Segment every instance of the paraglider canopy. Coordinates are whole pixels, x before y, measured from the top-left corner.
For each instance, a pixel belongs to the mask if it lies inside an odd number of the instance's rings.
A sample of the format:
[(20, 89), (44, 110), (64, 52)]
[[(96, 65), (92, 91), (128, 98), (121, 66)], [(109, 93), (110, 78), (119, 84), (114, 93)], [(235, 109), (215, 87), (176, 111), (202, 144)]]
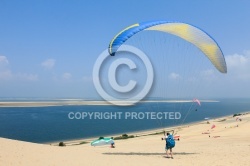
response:
[(193, 99), (193, 102), (195, 102), (200, 106), (201, 106), (201, 102), (197, 99)]
[(163, 20), (159, 21), (151, 21), (134, 24), (124, 29), (117, 34), (111, 41), (109, 45), (109, 55), (114, 56), (119, 47), (130, 38), (137, 33), (146, 30), (159, 31), (171, 34), (179, 37), (189, 42), (194, 45), (203, 52), (212, 63), (219, 71), (223, 73), (227, 73), (227, 69), (226, 64), (223, 53), (222, 52), (219, 46), (214, 39), (205, 32), (202, 30), (196, 27), (186, 23), (176, 22), (171, 22)]
[(98, 146), (109, 145), (114, 144), (114, 140), (110, 138), (103, 138), (101, 139), (95, 140), (91, 142), (91, 146)]

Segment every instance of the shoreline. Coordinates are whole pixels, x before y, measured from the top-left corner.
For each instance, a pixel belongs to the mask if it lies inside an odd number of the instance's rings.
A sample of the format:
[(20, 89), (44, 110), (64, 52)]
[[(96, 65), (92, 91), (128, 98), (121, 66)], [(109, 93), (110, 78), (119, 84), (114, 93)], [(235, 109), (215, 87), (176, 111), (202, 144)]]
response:
[[(181, 130), (188, 127), (206, 123), (208, 121), (218, 122), (225, 119), (227, 120), (234, 117), (232, 116), (235, 114), (231, 114), (223, 116), (214, 118), (207, 120), (202, 120), (179, 125), (161, 128), (158, 128), (146, 130), (140, 130), (131, 132), (123, 133), (115, 133), (117, 134), (102, 136), (105, 137), (118, 137), (122, 135), (123, 134), (132, 135), (136, 136), (134, 138), (138, 137), (142, 137), (152, 135), (156, 135), (156, 133), (163, 132), (163, 131), (179, 130), (177, 129)], [(50, 142), (40, 143), (43, 144), (55, 146), (58, 146), (59, 142), (63, 142), (67, 145), (71, 146), (74, 145), (78, 145), (82, 142), (86, 142), (86, 144), (88, 144), (92, 141), (97, 139), (101, 136), (96, 136), (98, 137), (93, 137), (83, 138), (68, 140), (63, 140), (55, 142), (56, 141)], [(237, 113), (243, 115), (250, 114), (250, 111), (246, 111), (244, 112)], [(179, 132), (177, 131), (176, 135)], [(133, 139), (132, 137), (131, 139)]]

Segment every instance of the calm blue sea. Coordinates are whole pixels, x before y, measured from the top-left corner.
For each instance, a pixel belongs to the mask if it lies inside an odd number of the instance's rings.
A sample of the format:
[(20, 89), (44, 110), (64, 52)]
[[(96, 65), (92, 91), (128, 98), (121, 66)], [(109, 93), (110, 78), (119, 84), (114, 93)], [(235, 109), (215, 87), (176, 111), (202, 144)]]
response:
[[(110, 105), (104, 106), (61, 106), (39, 107), (16, 107), (0, 108), (0, 137), (1, 137), (39, 143), (53, 142), (57, 141), (78, 139), (83, 138), (95, 137), (119, 134), (151, 129), (168, 127), (193, 122), (200, 121), (207, 117), (214, 118), (242, 112), (250, 111), (250, 99), (225, 99), (218, 102), (202, 102), (201, 106), (190, 103), (140, 103), (135, 106), (125, 107), (114, 106)], [(124, 113), (121, 117), (121, 119), (99, 119), (95, 120), (87, 118), (88, 119), (76, 119), (70, 120), (67, 115), (71, 112), (114, 112), (163, 112), (180, 112), (182, 116), (180, 120), (160, 119), (125, 119)], [(186, 120), (184, 122), (183, 120), (187, 114)]]

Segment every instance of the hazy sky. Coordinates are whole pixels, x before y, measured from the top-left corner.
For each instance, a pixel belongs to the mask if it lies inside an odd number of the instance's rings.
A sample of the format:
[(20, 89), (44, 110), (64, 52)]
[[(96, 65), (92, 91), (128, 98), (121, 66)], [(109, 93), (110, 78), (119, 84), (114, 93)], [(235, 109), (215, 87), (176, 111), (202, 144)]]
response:
[[(204, 1), (193, 0), (192, 2), (188, 1), (168, 0), (137, 1), (133, 0), (121, 1), (93, 1), (85, 1), (75, 0), (69, 1), (55, 0), (31, 1), (25, 0), (21, 1), (15, 0), (0, 0), (0, 97), (24, 97), (59, 98), (98, 98), (98, 93), (96, 91), (92, 81), (92, 72), (95, 61), (101, 52), (107, 48), (110, 41), (119, 31), (128, 26), (135, 23), (151, 20), (165, 20), (186, 22), (201, 28), (211, 35), (219, 44), (225, 56), (228, 69), (228, 74), (224, 75), (217, 72), (212, 65), (204, 70), (200, 64), (193, 70), (200, 70), (194, 74), (200, 77), (198, 78), (187, 76), (196, 83), (191, 84), (196, 88), (195, 95), (205, 98), (222, 97), (250, 97), (250, 18), (249, 1), (225, 0), (218, 1), (214, 0)], [(171, 70), (165, 73), (165, 79), (154, 84), (155, 87), (160, 86), (150, 92), (149, 97), (161, 96), (172, 97), (176, 96), (163, 94), (164, 84), (169, 84), (168, 88), (172, 90), (171, 80), (179, 80), (175, 86), (184, 82), (184, 75), (177, 71), (178, 62), (173, 61)], [(188, 94), (189, 84), (180, 85), (178, 90)], [(159, 68), (154, 71), (157, 73), (163, 68)], [(150, 58), (154, 62), (154, 58), (151, 54)], [(130, 71), (123, 69), (125, 73)], [(192, 48), (188, 48), (187, 51), (192, 50)], [(157, 63), (156, 59), (153, 64)]]

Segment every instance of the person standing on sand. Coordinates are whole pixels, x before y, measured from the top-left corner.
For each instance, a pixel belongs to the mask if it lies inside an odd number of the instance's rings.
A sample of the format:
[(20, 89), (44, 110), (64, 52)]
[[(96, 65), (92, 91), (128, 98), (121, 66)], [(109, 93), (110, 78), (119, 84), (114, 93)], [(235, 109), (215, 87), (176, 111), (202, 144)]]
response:
[[(175, 141), (173, 137), (174, 130), (172, 134), (172, 135), (169, 133), (166, 134), (164, 130), (165, 141), (166, 139), (166, 145), (165, 149), (166, 153), (166, 158), (169, 158), (169, 154), (170, 154), (170, 155), (173, 160), (173, 156), (172, 147), (173, 149), (175, 145)], [(170, 153), (168, 154), (168, 151), (169, 149)]]

